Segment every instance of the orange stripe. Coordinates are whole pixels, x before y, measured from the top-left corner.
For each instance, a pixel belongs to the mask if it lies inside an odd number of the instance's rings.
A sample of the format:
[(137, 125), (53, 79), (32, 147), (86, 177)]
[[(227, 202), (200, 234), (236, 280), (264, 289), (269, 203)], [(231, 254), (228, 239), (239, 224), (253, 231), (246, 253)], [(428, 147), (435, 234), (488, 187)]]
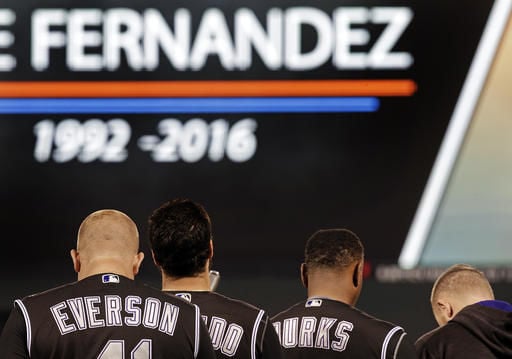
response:
[(142, 97), (294, 97), (349, 96), (412, 96), (417, 88), (416, 83), (411, 80), (253, 80), (243, 81), (86, 81), (54, 82), (0, 82), (0, 98), (100, 98), (119, 97), (123, 98)]

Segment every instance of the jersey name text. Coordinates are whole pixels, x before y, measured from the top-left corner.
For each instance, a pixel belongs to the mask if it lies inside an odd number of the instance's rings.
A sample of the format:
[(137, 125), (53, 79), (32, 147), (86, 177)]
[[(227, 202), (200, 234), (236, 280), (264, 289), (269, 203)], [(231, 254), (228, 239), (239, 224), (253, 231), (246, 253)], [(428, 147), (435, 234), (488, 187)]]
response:
[(117, 295), (107, 295), (103, 296), (90, 296), (73, 298), (62, 301), (49, 308), (62, 336), (63, 335), (86, 329), (105, 327), (122, 326), (143, 326), (150, 329), (154, 329), (171, 336), (173, 335), (177, 322), (179, 314), (179, 307), (152, 297), (144, 298), (132, 295), (122, 298)]
[[(352, 331), (354, 327), (353, 323), (346, 321), (338, 321), (336, 318), (322, 317), (318, 320), (316, 317), (308, 316), (301, 317), (303, 318), (295, 317), (289, 318), (273, 323), (275, 329), (277, 333), (282, 346), (285, 348), (292, 348), (297, 347), (308, 348), (331, 349), (335, 351), (343, 351), (346, 349), (350, 336), (348, 332)], [(335, 328), (334, 333), (334, 338), (331, 339), (330, 334), (331, 328)]]

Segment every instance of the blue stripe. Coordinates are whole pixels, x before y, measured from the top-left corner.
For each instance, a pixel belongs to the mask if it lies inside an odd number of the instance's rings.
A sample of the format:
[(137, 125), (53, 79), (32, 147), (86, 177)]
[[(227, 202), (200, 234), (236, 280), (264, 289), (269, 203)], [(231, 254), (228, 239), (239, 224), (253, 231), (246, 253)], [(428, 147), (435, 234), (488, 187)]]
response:
[(512, 312), (512, 304), (509, 303), (504, 301), (496, 300), (484, 300), (486, 301), (481, 301), (477, 303), (481, 305), (492, 308), (497, 309), (508, 312)]
[(374, 112), (378, 110), (380, 104), (379, 99), (372, 97), (290, 97), (286, 98), (132, 98), (72, 99), (0, 99), (0, 114), (111, 114), (160, 113), (172, 114), (195, 113), (328, 113), (351, 112)]

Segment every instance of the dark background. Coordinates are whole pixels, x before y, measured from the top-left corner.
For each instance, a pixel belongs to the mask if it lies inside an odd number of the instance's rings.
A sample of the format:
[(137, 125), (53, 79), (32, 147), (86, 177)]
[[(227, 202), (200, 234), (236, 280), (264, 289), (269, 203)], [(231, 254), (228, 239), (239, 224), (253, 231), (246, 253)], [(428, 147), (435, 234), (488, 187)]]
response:
[[(253, 66), (247, 71), (223, 71), (215, 57), (210, 58), (204, 70), (177, 72), (165, 61), (153, 72), (133, 72), (125, 64), (119, 72), (73, 73), (65, 68), (63, 50), (52, 51), (52, 64), (46, 72), (35, 72), (30, 66), (30, 15), (35, 7), (73, 7), (69, 1), (19, 2), (6, 0), (1, 5), (17, 12), (15, 53), (19, 64), (14, 72), (0, 74), (0, 81), (50, 80), (174, 80), (217, 79), (288, 79), (401, 78), (415, 80), (419, 90), (410, 98), (381, 98), (381, 107), (376, 113), (314, 114), (148, 115), (0, 115), (0, 201), (0, 225), (3, 230), (3, 257), (0, 263), (0, 328), (14, 299), (75, 279), (68, 253), (74, 245), (79, 224), (92, 211), (103, 208), (114, 208), (126, 212), (139, 226), (146, 260), (139, 278), (159, 287), (159, 275), (150, 262), (146, 236), (148, 215), (164, 201), (177, 197), (188, 197), (204, 204), (213, 219), (215, 249), (214, 268), (222, 273), (220, 292), (260, 305), (273, 314), (306, 296), (297, 277), (305, 240), (319, 228), (346, 227), (356, 232), (365, 243), (367, 260), (371, 268), (396, 262), (475, 50), (492, 2), (486, 1), (466, 3), (463, 10), (458, 1), (341, 1), (301, 2), (204, 1), (200, 5), (182, 1), (171, 2), (148, 1), (129, 7), (140, 10), (154, 6), (171, 19), (176, 8), (183, 7), (192, 9), (195, 29), (202, 12), (208, 7), (221, 7), (232, 26), (229, 14), (245, 5), (254, 10), (263, 22), (266, 11), (272, 7), (309, 6), (321, 8), (327, 13), (340, 6), (408, 6), (414, 10), (414, 18), (394, 50), (411, 52), (415, 62), (408, 70), (366, 71), (336, 70), (330, 63), (309, 72), (268, 71), (255, 55)], [(257, 120), (258, 150), (249, 162), (235, 163), (225, 159), (217, 163), (204, 159), (196, 163), (154, 163), (148, 154), (137, 149), (135, 138), (155, 132), (158, 121), (172, 116), (183, 122), (197, 116), (209, 122), (222, 118), (232, 123), (247, 117)], [(99, 118), (106, 121), (118, 117), (128, 120), (133, 132), (128, 158), (124, 163), (36, 162), (33, 156), (34, 143), (33, 126), (44, 118), (54, 120)], [(370, 273), (359, 304), (363, 310), (406, 327), (413, 338), (434, 327), (428, 301), (431, 283), (379, 283)], [(315, 42), (315, 34), (305, 28), (304, 49)], [(497, 296), (511, 300), (504, 284), (496, 284)], [(106, 8), (106, 1), (89, 1), (86, 8)], [(372, 46), (382, 28), (371, 26)], [(129, 6), (123, 1), (108, 1), (108, 7)], [(358, 46), (357, 51), (369, 50)]]

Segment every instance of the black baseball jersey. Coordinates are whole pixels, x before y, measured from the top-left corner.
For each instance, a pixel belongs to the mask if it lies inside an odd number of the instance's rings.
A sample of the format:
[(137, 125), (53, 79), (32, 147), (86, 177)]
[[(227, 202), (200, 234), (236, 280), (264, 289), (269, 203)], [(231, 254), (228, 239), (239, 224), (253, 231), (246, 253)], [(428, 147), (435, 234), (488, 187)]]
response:
[(415, 344), (419, 358), (424, 359), (443, 358), (456, 359), (460, 358), (465, 359), (475, 358), (479, 359), (494, 358), (512, 358), (512, 305), (506, 302), (501, 301), (489, 300), (470, 305), (464, 308), (458, 313), (445, 325), (423, 335)]
[(207, 330), (201, 321), (199, 308), (177, 298), (170, 297), (157, 290), (117, 274), (100, 274), (15, 301), (15, 305), (0, 337), (0, 358), (46, 358), (142, 359), (171, 358), (198, 358), (210, 359), (215, 358)]
[(214, 292), (205, 291), (179, 292), (166, 292), (190, 301), (201, 308), (202, 317), (209, 331), (217, 358), (278, 359), (282, 358), (282, 353), (277, 336), (265, 311), (239, 300), (235, 300)]
[(353, 307), (338, 301), (322, 298), (312, 298), (298, 303), (278, 314), (271, 319), (280, 339), (285, 358), (297, 359), (314, 358), (357, 358), (366, 359), (377, 358), (381, 359), (390, 358), (416, 358), (414, 347), (407, 339), (404, 329), (391, 323), (377, 319)]

